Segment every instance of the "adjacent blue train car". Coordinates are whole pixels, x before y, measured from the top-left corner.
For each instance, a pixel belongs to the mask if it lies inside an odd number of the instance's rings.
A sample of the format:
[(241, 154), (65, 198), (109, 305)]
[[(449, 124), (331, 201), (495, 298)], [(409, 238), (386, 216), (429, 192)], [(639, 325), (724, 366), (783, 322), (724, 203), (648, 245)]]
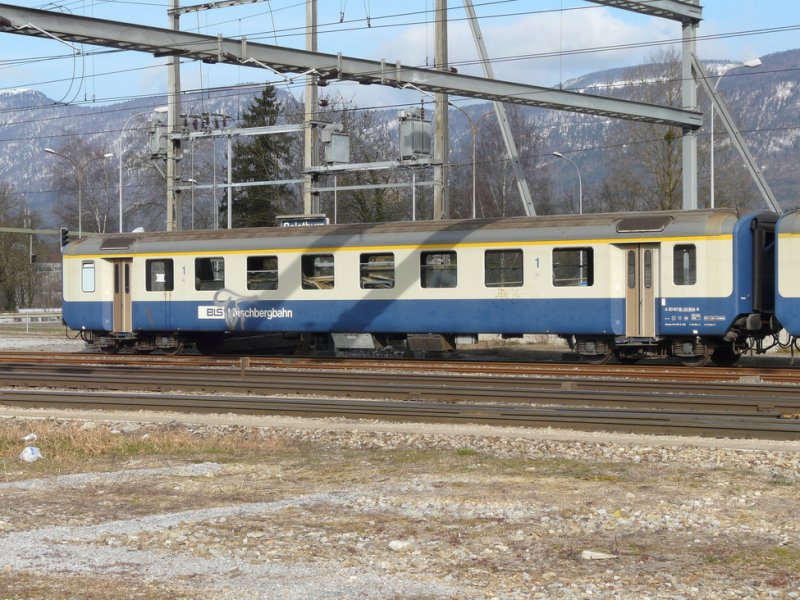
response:
[(793, 338), (800, 336), (800, 213), (795, 211), (783, 215), (780, 219), (777, 226), (778, 245), (777, 262), (776, 315), (780, 323)]
[(213, 351), (225, 338), (257, 334), (301, 334), (319, 339), (330, 334), (369, 334), (376, 340), (439, 336), (450, 344), (456, 335), (547, 333), (561, 335), (588, 361), (601, 364), (615, 355), (626, 363), (645, 356), (676, 356), (687, 364), (732, 363), (745, 350), (773, 333), (774, 285), (772, 274), (776, 214), (721, 210), (558, 216), (473, 220), (104, 235), (80, 239), (64, 248), (64, 321), (89, 342), (110, 351), (129, 346), (145, 352), (157, 348), (175, 352), (192, 343), (202, 351)]

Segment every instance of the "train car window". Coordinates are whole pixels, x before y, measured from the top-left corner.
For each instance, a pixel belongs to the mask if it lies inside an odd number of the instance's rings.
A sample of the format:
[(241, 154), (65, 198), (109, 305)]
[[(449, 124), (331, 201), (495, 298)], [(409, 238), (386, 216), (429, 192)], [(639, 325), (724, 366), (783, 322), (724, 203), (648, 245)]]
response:
[(675, 285), (694, 285), (697, 279), (696, 266), (696, 249), (695, 245), (689, 244), (679, 244), (674, 247), (673, 254), (673, 279)]
[(557, 287), (567, 287), (578, 286), (587, 287), (593, 285), (594, 271), (593, 248), (555, 248), (553, 252), (553, 285)]
[(220, 257), (195, 258), (195, 275), (196, 289), (200, 291), (217, 290), (224, 288), (224, 259)]
[(644, 257), (644, 283), (646, 290), (652, 287), (652, 250), (645, 250)]
[(317, 255), (305, 255), (301, 257), (302, 285), (302, 289), (321, 289), (319, 290), (332, 289), (334, 286), (334, 256), (331, 254), (319, 254)]
[(366, 253), (360, 255), (360, 285), (362, 289), (393, 289), (395, 284), (395, 262), (394, 255), (390, 253)]
[(249, 256), (247, 259), (247, 290), (274, 290), (278, 289), (278, 256)]
[(173, 268), (173, 259), (155, 259), (146, 261), (146, 291), (171, 291), (174, 289)]
[(82, 292), (95, 292), (95, 265), (94, 261), (83, 261), (81, 267), (81, 286)]
[(454, 288), (457, 284), (457, 257), (455, 251), (439, 251), (437, 252), (425, 252), (421, 253), (421, 286), (424, 288)]
[(485, 287), (519, 287), (523, 285), (523, 255), (522, 250), (515, 249), (513, 250), (490, 250), (486, 251), (484, 256), (485, 278)]
[(636, 254), (637, 254), (635, 250), (627, 250), (627, 285), (628, 289), (634, 289), (636, 285)]

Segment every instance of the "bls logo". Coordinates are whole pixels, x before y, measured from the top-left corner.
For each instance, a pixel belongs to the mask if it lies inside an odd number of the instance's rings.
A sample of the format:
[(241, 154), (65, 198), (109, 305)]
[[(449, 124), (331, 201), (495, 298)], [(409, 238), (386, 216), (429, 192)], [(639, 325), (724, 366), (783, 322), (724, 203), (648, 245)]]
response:
[(220, 306), (207, 306), (198, 306), (198, 319), (224, 319), (225, 314), (224, 311), (224, 307)]

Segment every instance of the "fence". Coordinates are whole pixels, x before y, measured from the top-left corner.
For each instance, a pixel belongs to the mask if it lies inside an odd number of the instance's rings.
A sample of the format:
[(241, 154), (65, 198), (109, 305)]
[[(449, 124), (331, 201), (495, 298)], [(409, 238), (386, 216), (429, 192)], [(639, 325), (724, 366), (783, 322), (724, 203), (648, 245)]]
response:
[(34, 333), (38, 332), (51, 331), (60, 326), (62, 314), (60, 308), (55, 309), (22, 309), (18, 312), (10, 313), (0, 313), (0, 332), (17, 333)]

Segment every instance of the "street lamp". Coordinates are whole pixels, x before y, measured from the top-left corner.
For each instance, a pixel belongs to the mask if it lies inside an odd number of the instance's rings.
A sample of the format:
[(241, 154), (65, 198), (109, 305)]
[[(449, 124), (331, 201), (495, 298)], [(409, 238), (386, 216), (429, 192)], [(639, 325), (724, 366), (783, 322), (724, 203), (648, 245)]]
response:
[[(483, 114), (474, 122), (467, 112), (458, 106), (448, 101), (447, 105), (460, 111), (467, 119), (471, 129), (472, 145), (472, 218), (476, 219), (476, 147), (477, 129), (479, 124), (482, 119), (494, 113), (494, 110)], [(401, 89), (406, 89), (411, 88), (425, 95), (435, 99), (434, 95), (422, 89), (411, 83), (405, 83)]]
[(194, 200), (195, 186), (199, 182), (191, 177), (190, 179), (183, 180), (191, 185), (191, 229), (194, 230), (195, 208)]
[(569, 162), (574, 166), (576, 170), (578, 175), (579, 191), (579, 214), (582, 214), (582, 208), (583, 204), (582, 197), (582, 180), (580, 170), (575, 162), (571, 159), (565, 156), (559, 152), (553, 152), (552, 155), (563, 159)]
[(482, 119), (495, 113), (492, 111), (482, 114), (474, 121), (467, 112), (458, 106), (448, 101), (448, 105), (460, 111), (466, 118), (469, 124), (471, 132), (472, 152), (472, 218), (476, 219), (476, 144), (478, 127)]
[[(715, 105), (714, 99), (712, 97), (710, 116), (710, 204), (710, 208), (715, 208), (715, 203), (714, 165), (714, 127)], [(741, 67), (754, 68), (759, 66), (763, 63), (759, 58), (755, 58), (731, 65), (724, 69), (718, 77), (714, 87), (714, 91), (716, 96), (716, 91), (719, 84), (725, 74), (732, 69)]]
[[(119, 232), (122, 233), (123, 229), (123, 155), (124, 153), (122, 144), (126, 129), (131, 120), (135, 118), (135, 117), (152, 114), (148, 111), (134, 114), (128, 117), (121, 130), (117, 141), (118, 151), (118, 158), (119, 180), (118, 184), (119, 192)], [(158, 111), (161, 106), (154, 110)]]
[(93, 161), (105, 158), (109, 158), (113, 157), (113, 153), (107, 153), (101, 156), (97, 156), (91, 157), (82, 163), (78, 163), (73, 159), (50, 148), (46, 148), (43, 150), (47, 153), (55, 155), (64, 159), (71, 163), (75, 169), (78, 175), (78, 238), (82, 237), (82, 181), (85, 173), (85, 169), (88, 164)]

